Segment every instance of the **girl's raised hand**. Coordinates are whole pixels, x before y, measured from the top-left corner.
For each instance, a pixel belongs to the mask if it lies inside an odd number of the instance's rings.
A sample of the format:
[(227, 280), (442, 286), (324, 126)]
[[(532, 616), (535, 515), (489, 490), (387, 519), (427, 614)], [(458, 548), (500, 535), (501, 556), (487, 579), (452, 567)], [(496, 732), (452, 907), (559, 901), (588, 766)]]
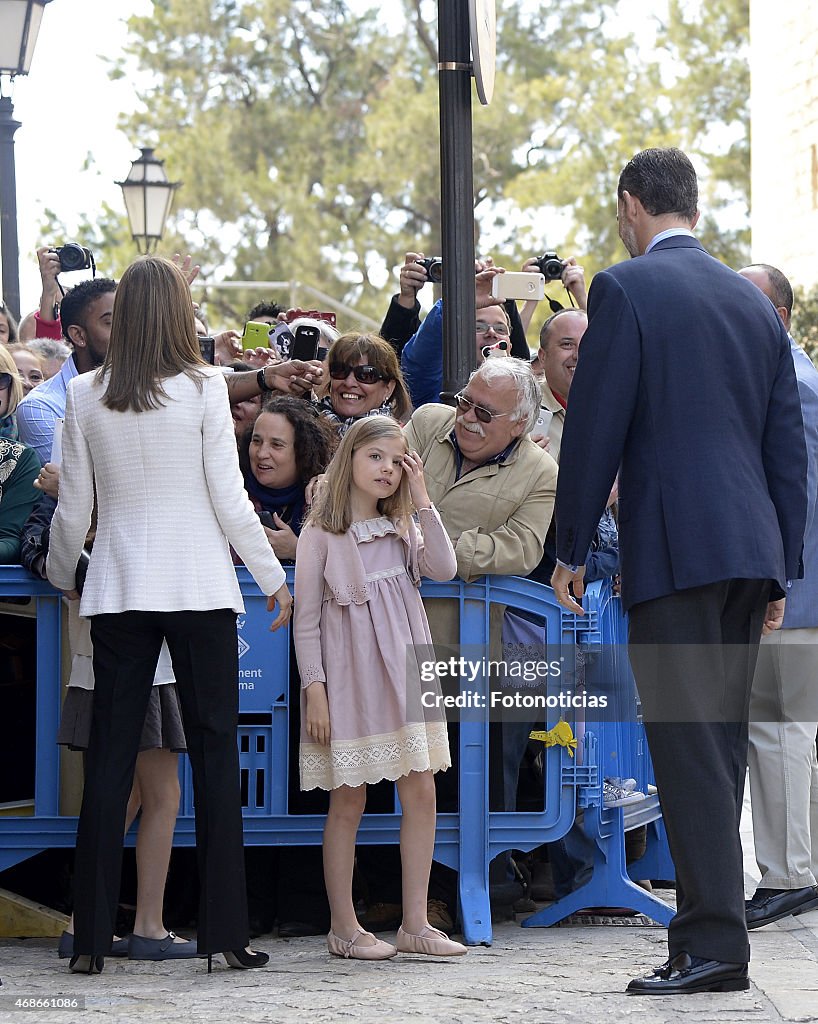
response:
[(410, 451), (403, 457), (402, 466), (407, 478), (412, 501), (417, 509), (428, 508), (431, 504), (425, 484), (423, 461), (416, 451)]
[(315, 681), (306, 688), (306, 730), (309, 737), (323, 746), (328, 746), (330, 741), (330, 724), (328, 703), (325, 685), (322, 681)]

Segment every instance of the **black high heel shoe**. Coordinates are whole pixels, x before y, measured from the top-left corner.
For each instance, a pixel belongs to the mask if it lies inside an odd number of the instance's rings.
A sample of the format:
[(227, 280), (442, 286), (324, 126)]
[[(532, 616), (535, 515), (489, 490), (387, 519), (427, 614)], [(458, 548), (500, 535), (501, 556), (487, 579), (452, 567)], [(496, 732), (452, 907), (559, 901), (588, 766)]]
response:
[(101, 974), (104, 968), (104, 957), (101, 955), (86, 955), (78, 954), (71, 958), (69, 964), (69, 968), (73, 973), (94, 974)]
[[(229, 967), (237, 969), (247, 969), (258, 968), (266, 966), (269, 961), (269, 954), (258, 951), (252, 951), (248, 952), (245, 948), (231, 951), (225, 951), (223, 955)], [(212, 973), (212, 958), (213, 954), (207, 954), (208, 970), (208, 974)]]

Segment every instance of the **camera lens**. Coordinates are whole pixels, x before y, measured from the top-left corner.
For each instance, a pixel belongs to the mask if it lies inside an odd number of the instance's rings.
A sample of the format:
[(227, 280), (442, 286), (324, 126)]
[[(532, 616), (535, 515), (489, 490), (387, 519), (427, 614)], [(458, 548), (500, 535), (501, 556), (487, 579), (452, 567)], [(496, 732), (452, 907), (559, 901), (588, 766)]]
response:
[(428, 271), (429, 279), (434, 283), (439, 283), (442, 281), (443, 271), (443, 260), (433, 260), (430, 264)]
[(90, 263), (88, 250), (76, 243), (67, 243), (56, 250), (59, 257), (61, 270), (65, 272), (86, 269), (90, 267)]

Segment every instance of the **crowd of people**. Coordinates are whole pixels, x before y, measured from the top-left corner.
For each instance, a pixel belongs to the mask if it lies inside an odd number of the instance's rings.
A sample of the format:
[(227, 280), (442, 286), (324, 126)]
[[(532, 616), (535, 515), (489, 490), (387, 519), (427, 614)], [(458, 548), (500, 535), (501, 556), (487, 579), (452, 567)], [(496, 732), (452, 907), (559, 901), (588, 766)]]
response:
[[(420, 700), (420, 679), (404, 655), (408, 646), (459, 644), (459, 603), (440, 599), (429, 617), (417, 591), (422, 576), (470, 581), (487, 574), (523, 575), (552, 586), (560, 602), (580, 615), (583, 583), (609, 577), (631, 613), (631, 640), (674, 652), (659, 663), (632, 653), (679, 883), (668, 963), (630, 991), (675, 993), (747, 987), (747, 929), (818, 906), (815, 828), (808, 811), (818, 798), (811, 663), (797, 646), (811, 643), (818, 428), (818, 375), (788, 335), (793, 293), (781, 272), (762, 264), (736, 274), (709, 257), (692, 236), (698, 214), (695, 172), (678, 150), (647, 150), (623, 170), (618, 193), (620, 235), (633, 260), (597, 276), (589, 292), (577, 259), (563, 259), (561, 279), (571, 303), (544, 318), (535, 351), (525, 339), (539, 304), (494, 298), (491, 282), (505, 271), (486, 259), (475, 265), (475, 368), (450, 406), (442, 402), (444, 301), (421, 319), (417, 293), (429, 280), (429, 260), (409, 251), (379, 334), (348, 331), (265, 300), (249, 310), (245, 328), (213, 335), (189, 291), (198, 269), (188, 260), (142, 257), (116, 282), (103, 277), (84, 281), (62, 294), (59, 259), (49, 246), (37, 250), (43, 289), (40, 306), (19, 324), (0, 306), (1, 558), (47, 578), (68, 597), (72, 666), (57, 742), (84, 752), (85, 782), (74, 869), (75, 915), (58, 949), (76, 972), (99, 973), (106, 955), (155, 960), (223, 954), (231, 968), (263, 967), (268, 956), (250, 949), (236, 746), (238, 704), (235, 617), (243, 608), (232, 565), (246, 563), (264, 593), (276, 629), (294, 614), (292, 676), (300, 693), (300, 737), (290, 768), (303, 789), (330, 792), (323, 851), (325, 894), (300, 921), (281, 920), (281, 934), (326, 932), (329, 953), (368, 961), (408, 953), (461, 956), (467, 948), (451, 938), (458, 909), (445, 870), (432, 862), (436, 807), (456, 806), (457, 729)], [(179, 796), (176, 758), (186, 750), (193, 766), (201, 898), (194, 941), (165, 928), (163, 898)], [(369, 785), (396, 783), (403, 813), (400, 850), (356, 861), (368, 881), (368, 908), (353, 899), (356, 836)], [(781, 626), (784, 593), (794, 595), (777, 642), (764, 639), (766, 674), (755, 689), (750, 745), (761, 887), (744, 908), (737, 817), (747, 756), (747, 716), (759, 638)], [(516, 809), (532, 721), (503, 723), (495, 759), (500, 807)], [(137, 910), (132, 935), (114, 935), (124, 832), (139, 813)], [(548, 852), (559, 896), (586, 878), (588, 854), (579, 825)], [(679, 657), (679, 644), (741, 646), (744, 660), (730, 667)], [(290, 359), (290, 345), (300, 324), (318, 330), (316, 359)], [(513, 611), (491, 606), (491, 647), (499, 650)], [(609, 806), (636, 799), (621, 780), (608, 780), (604, 795)], [(710, 687), (733, 701), (701, 720)], [(698, 715), (699, 770), (683, 765)], [(280, 563), (295, 561), (294, 606)], [(513, 877), (513, 861), (501, 857), (492, 878)], [(774, 786), (793, 771), (800, 783), (782, 795)], [(372, 933), (398, 924), (394, 945)], [(801, 731), (782, 724), (795, 705)], [(690, 809), (705, 789), (709, 812)], [(797, 851), (781, 843), (794, 828)]]

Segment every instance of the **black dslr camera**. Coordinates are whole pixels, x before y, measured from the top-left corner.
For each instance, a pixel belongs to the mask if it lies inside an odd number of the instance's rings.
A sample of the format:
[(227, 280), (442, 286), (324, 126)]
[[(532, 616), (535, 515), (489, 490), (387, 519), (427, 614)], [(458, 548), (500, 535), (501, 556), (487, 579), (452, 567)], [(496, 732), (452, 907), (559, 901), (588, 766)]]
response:
[(435, 257), (416, 260), (415, 262), (426, 270), (427, 276), (432, 283), (439, 283), (442, 281), (443, 267), (443, 261), (441, 257)]
[(94, 268), (94, 258), (91, 250), (73, 242), (70, 242), (50, 250), (58, 255), (60, 263), (60, 272), (70, 272)]
[(556, 252), (545, 252), (543, 255), (537, 258), (537, 265), (540, 271), (544, 276), (546, 281), (561, 280), (564, 267), (562, 259), (558, 256)]

